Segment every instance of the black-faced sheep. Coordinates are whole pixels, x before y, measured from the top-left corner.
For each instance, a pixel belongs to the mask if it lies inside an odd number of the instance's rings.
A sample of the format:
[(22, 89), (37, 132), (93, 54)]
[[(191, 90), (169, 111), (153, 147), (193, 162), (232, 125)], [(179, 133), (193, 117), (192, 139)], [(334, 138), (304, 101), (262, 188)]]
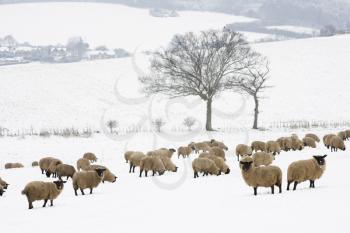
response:
[(23, 195), (26, 195), (28, 202), (29, 206), (29, 210), (33, 208), (33, 204), (31, 204), (35, 201), (44, 200), (44, 204), (43, 207), (45, 207), (47, 203), (48, 200), (50, 200), (50, 206), (53, 206), (53, 200), (57, 198), (60, 194), (63, 189), (65, 181), (57, 180), (59, 181), (50, 182), (34, 181), (27, 184), (22, 192)]
[(277, 186), (279, 189), (279, 193), (283, 192), (282, 191), (282, 172), (280, 168), (276, 166), (268, 166), (254, 167), (252, 158), (248, 156), (245, 156), (240, 162), (240, 166), (243, 178), (247, 185), (253, 187), (254, 191), (254, 195), (257, 195), (257, 188), (260, 187), (270, 187), (271, 189), (272, 194), (274, 194), (274, 186)]
[(140, 162), (142, 158), (146, 157), (146, 155), (142, 152), (134, 152), (130, 157), (129, 163), (130, 165), (129, 173), (134, 172), (135, 172), (135, 167), (139, 167), (140, 166)]
[(0, 185), (5, 189), (7, 189), (9, 184), (0, 177)]
[(62, 164), (62, 161), (58, 159), (52, 159), (50, 164), (46, 172), (46, 176), (49, 177), (50, 177), (52, 174), (53, 178), (57, 177), (56, 169), (59, 164)]
[(86, 169), (84, 170), (92, 170), (101, 169), (105, 169), (104, 176), (102, 182), (102, 183), (107, 182), (114, 183), (118, 177), (113, 174), (107, 167), (100, 165), (91, 165)]
[(310, 182), (310, 188), (314, 188), (315, 187), (314, 183), (316, 179), (319, 179), (322, 175), (326, 168), (326, 164), (325, 157), (328, 155), (323, 155), (325, 156), (313, 156), (313, 158), (312, 159), (296, 161), (290, 164), (288, 168), (287, 181), (288, 181), (287, 186), (287, 190), (289, 190), (289, 187), (292, 182), (294, 182), (294, 186), (293, 190), (296, 190), (297, 185), (302, 182), (309, 180)]
[(244, 144), (238, 144), (236, 147), (236, 155), (239, 162), (239, 160), (240, 156), (251, 155), (252, 155), (252, 151), (251, 147)]
[(90, 194), (92, 194), (93, 189), (97, 187), (101, 182), (103, 180), (105, 169), (99, 169), (99, 168), (92, 171), (86, 171), (76, 172), (73, 177), (73, 188), (76, 196), (78, 195), (77, 191), (79, 188), (83, 196), (84, 194), (85, 196), (84, 189), (90, 188)]
[(229, 167), (222, 158), (215, 155), (211, 154), (207, 152), (204, 152), (199, 155), (199, 158), (206, 158), (212, 160), (215, 164), (220, 170), (220, 172), (225, 173), (223, 174), (228, 174), (230, 173), (230, 169)]
[(159, 175), (163, 175), (165, 171), (165, 167), (161, 159), (161, 157), (157, 156), (146, 156), (142, 158), (140, 162), (140, 172), (139, 177), (142, 177), (143, 170), (145, 173), (146, 178), (149, 170), (153, 172), (153, 177), (157, 172)]

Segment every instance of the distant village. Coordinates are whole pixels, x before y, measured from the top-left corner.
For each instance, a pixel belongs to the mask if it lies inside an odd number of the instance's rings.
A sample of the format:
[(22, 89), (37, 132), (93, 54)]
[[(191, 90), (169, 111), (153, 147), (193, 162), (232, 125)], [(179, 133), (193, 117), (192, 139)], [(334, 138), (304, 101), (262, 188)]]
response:
[(0, 39), (0, 66), (35, 62), (58, 63), (63, 63), (78, 62), (82, 60), (89, 60), (106, 59), (127, 57), (131, 54), (123, 49), (118, 48), (116, 49), (110, 49), (103, 45), (94, 48), (90, 48), (89, 44), (80, 37), (74, 37), (69, 39), (66, 45), (57, 44), (57, 45), (34, 46), (26, 42), (22, 43), (17, 42), (13, 36), (8, 35)]

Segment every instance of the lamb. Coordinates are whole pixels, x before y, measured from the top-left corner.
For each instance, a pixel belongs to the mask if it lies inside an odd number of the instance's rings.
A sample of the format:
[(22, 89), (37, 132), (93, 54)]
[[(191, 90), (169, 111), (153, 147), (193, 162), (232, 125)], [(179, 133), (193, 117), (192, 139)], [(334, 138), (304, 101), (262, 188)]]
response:
[(296, 190), (297, 185), (302, 182), (309, 180), (310, 182), (310, 188), (315, 188), (315, 180), (320, 178), (325, 170), (326, 166), (325, 157), (327, 157), (327, 155), (323, 155), (325, 156), (313, 156), (313, 158), (306, 160), (302, 160), (296, 161), (290, 164), (288, 168), (287, 175), (287, 190), (289, 190), (289, 187), (292, 182), (294, 182), (294, 185), (293, 190)]
[(93, 188), (95, 188), (100, 184), (104, 177), (104, 173), (106, 169), (101, 169), (99, 168), (92, 171), (86, 171), (76, 172), (73, 177), (73, 187), (75, 194), (75, 196), (78, 196), (77, 191), (79, 188), (83, 196), (84, 194), (85, 196), (84, 189), (90, 188), (90, 194), (92, 194)]
[(326, 149), (329, 149), (330, 145), (331, 138), (337, 135), (333, 134), (326, 134), (325, 136), (324, 134), (323, 141), (324, 145), (328, 148)]
[(170, 158), (171, 158), (174, 153), (175, 151), (176, 153), (176, 150), (171, 148), (172, 149), (168, 149), (162, 148), (160, 149), (148, 152), (147, 155), (150, 156), (164, 156)]
[(32, 163), (32, 167), (36, 167), (40, 165), (39, 164), (37, 161), (33, 161)]
[(262, 165), (267, 166), (271, 164), (272, 164), (273, 160), (275, 160), (275, 156), (273, 154), (264, 152), (257, 152), (251, 157), (253, 158), (254, 166), (258, 167)]
[(281, 149), (278, 142), (274, 141), (268, 141), (266, 144), (266, 152), (271, 153), (274, 155), (279, 154), (280, 154)]
[(236, 147), (236, 154), (239, 162), (239, 156), (250, 155), (252, 155), (252, 151), (251, 147), (248, 146), (243, 144), (238, 144)]
[(340, 131), (342, 132), (338, 132), (337, 136), (340, 137), (343, 141), (347, 140), (347, 133), (344, 131)]
[(192, 148), (192, 150), (194, 150), (197, 155), (200, 151), (204, 152), (209, 150), (210, 148), (210, 144), (209, 144), (206, 142), (202, 142), (194, 143), (196, 142), (191, 142), (188, 146)]
[(184, 158), (189, 157), (189, 156), (192, 152), (192, 148), (188, 146), (183, 146), (179, 147), (177, 151), (178, 155), (178, 157), (179, 159), (181, 155)]
[(302, 142), (299, 138), (293, 137), (291, 137), (292, 141), (292, 150), (294, 151), (298, 150), (302, 150), (304, 149), (304, 145), (303, 140)]
[(4, 187), (3, 188), (3, 189), (7, 189), (9, 184), (5, 181), (1, 179), (1, 176), (0, 178), (0, 186)]
[(129, 173), (134, 172), (135, 172), (135, 167), (141, 166), (140, 165), (140, 163), (141, 159), (145, 157), (146, 155), (142, 152), (134, 152), (130, 157), (129, 163), (130, 165)]
[(253, 141), (251, 145), (252, 150), (257, 152), (260, 151), (265, 152), (266, 150), (266, 143), (261, 141)]
[(57, 177), (56, 169), (59, 164), (62, 164), (62, 161), (58, 159), (52, 159), (50, 164), (46, 172), (46, 176), (49, 177), (52, 175), (53, 175), (53, 178)]
[(84, 154), (83, 157), (84, 158), (88, 159), (91, 163), (96, 162), (97, 162), (97, 158), (94, 153), (88, 152)]
[(221, 158), (225, 161), (226, 161), (225, 154), (224, 150), (219, 147), (211, 147), (208, 152), (216, 156)]
[(338, 136), (333, 136), (332, 138), (331, 136), (330, 143), (331, 151), (338, 151), (338, 149), (345, 151), (346, 147), (343, 140)]
[(27, 184), (22, 192), (23, 195), (26, 195), (29, 205), (29, 209), (33, 209), (33, 204), (31, 204), (35, 201), (44, 200), (44, 204), (43, 207), (45, 207), (47, 203), (48, 200), (50, 200), (50, 206), (53, 206), (53, 200), (57, 198), (59, 196), (63, 189), (65, 181), (57, 180), (59, 181), (50, 182), (34, 181)]
[(316, 142), (320, 142), (320, 141), (319, 137), (315, 134), (311, 133), (309, 133), (305, 135), (305, 137), (309, 137), (314, 139)]
[(63, 180), (62, 179), (63, 176), (67, 177), (67, 181), (69, 177), (72, 178), (76, 171), (74, 167), (74, 166), (69, 165), (65, 164), (60, 164), (59, 165), (58, 164), (56, 168), (57, 178), (58, 176), (59, 180)]
[(107, 167), (100, 165), (91, 165), (86, 169), (88, 170), (105, 169), (106, 169), (104, 173), (104, 176), (102, 182), (103, 184), (106, 180), (106, 182), (114, 183), (118, 177), (113, 174)]
[(217, 141), (214, 139), (213, 138), (210, 142), (211, 147), (219, 147), (220, 149), (228, 151), (228, 148), (223, 142)]
[(41, 170), (42, 174), (46, 173), (46, 172), (48, 169), (50, 165), (51, 161), (55, 159), (54, 157), (45, 157), (39, 160), (39, 166)]
[(206, 175), (210, 174), (213, 175), (219, 175), (221, 174), (220, 169), (216, 166), (215, 162), (207, 158), (197, 158), (192, 161), (192, 166), (194, 173), (194, 178), (195, 178), (199, 177), (198, 172), (203, 172), (205, 176)]
[(314, 138), (308, 137), (304, 137), (303, 140), (304, 146), (307, 147), (316, 148), (316, 142)]
[(279, 193), (283, 192), (282, 191), (282, 172), (280, 168), (276, 166), (269, 165), (269, 166), (254, 167), (253, 163), (253, 158), (247, 156), (240, 161), (240, 166), (242, 174), (244, 180), (247, 185), (253, 187), (254, 191), (254, 195), (257, 195), (257, 188), (260, 187), (271, 187), (271, 193), (274, 194), (274, 186), (277, 186), (279, 189)]
[(82, 168), (82, 170), (87, 170), (90, 165), (90, 161), (89, 160), (84, 158), (80, 158), (79, 160), (78, 158), (77, 165), (77, 169), (79, 172)]
[(166, 169), (162, 161), (160, 156), (146, 156), (142, 158), (140, 162), (140, 172), (139, 177), (143, 177), (142, 176), (143, 171), (145, 171), (145, 176), (147, 177), (148, 170), (153, 172), (153, 177), (157, 171), (159, 175), (163, 175)]
[(6, 163), (5, 165), (5, 169), (22, 168), (25, 167), (20, 163)]
[(207, 152), (204, 152), (199, 155), (199, 158), (207, 158), (213, 161), (215, 164), (220, 170), (220, 172), (227, 174), (231, 173), (230, 172), (230, 168), (229, 167), (221, 157), (218, 157), (214, 155)]
[(135, 152), (133, 151), (127, 151), (124, 153), (124, 157), (127, 164), (128, 163), (130, 159), (130, 156), (133, 155), (131, 154)]

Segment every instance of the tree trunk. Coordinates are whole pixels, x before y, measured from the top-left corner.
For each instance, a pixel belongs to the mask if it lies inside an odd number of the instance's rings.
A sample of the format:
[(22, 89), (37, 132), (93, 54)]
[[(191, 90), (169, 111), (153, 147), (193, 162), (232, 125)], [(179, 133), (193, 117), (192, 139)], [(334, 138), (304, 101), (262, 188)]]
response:
[(206, 123), (206, 130), (209, 131), (213, 131), (212, 126), (212, 100), (211, 98), (207, 100), (207, 108)]
[(254, 97), (255, 106), (254, 113), (254, 118), (253, 129), (258, 129), (258, 122), (259, 106), (259, 101), (257, 96), (256, 95), (252, 97)]

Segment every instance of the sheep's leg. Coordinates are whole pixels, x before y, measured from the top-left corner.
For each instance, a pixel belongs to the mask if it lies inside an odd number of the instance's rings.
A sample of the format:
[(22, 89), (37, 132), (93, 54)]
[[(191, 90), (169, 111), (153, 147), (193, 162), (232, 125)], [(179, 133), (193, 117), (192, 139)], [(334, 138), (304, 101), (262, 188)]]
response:
[(29, 209), (33, 209), (33, 207), (32, 202), (28, 200), (29, 205)]
[(44, 169), (41, 169), (41, 173), (44, 174)]
[(77, 189), (74, 189), (75, 195), (75, 196), (79, 195), (77, 193)]
[(68, 175), (66, 180), (70, 179), (69, 178), (69, 177)]
[(47, 207), (46, 206), (48, 199), (45, 199), (44, 202), (43, 207)]
[(297, 190), (296, 189), (298, 182), (296, 181), (295, 180), (293, 190)]
[(314, 180), (310, 180), (310, 188), (315, 188), (314, 182), (316, 182)]
[(135, 167), (137, 167), (133, 165), (133, 173), (135, 173)]
[(272, 185), (271, 188), (271, 193), (274, 194), (274, 185)]
[(142, 177), (142, 174), (143, 170), (141, 168), (140, 171), (139, 177)]
[(254, 187), (254, 195), (257, 195), (257, 187)]
[(239, 155), (237, 155), (237, 158), (239, 162)]
[(152, 172), (152, 176), (154, 176), (156, 172), (154, 169)]
[(52, 208), (53, 204), (53, 199), (51, 199), (50, 201), (50, 205)]
[(148, 172), (149, 171), (145, 170), (145, 176), (147, 177)]
[(289, 191), (290, 183), (291, 185), (292, 181), (288, 181), (287, 184), (287, 191)]
[(90, 188), (90, 194), (92, 194), (93, 190), (93, 188)]
[(82, 188), (80, 188), (80, 190), (82, 194), (82, 195), (86, 195), (85, 194)]
[(129, 173), (131, 173), (132, 169), (133, 166), (131, 162), (130, 161), (130, 166)]
[(277, 185), (279, 189), (279, 193), (282, 193), (282, 184), (279, 184)]
[(194, 174), (194, 178), (197, 178), (198, 176), (198, 172), (195, 171)]

